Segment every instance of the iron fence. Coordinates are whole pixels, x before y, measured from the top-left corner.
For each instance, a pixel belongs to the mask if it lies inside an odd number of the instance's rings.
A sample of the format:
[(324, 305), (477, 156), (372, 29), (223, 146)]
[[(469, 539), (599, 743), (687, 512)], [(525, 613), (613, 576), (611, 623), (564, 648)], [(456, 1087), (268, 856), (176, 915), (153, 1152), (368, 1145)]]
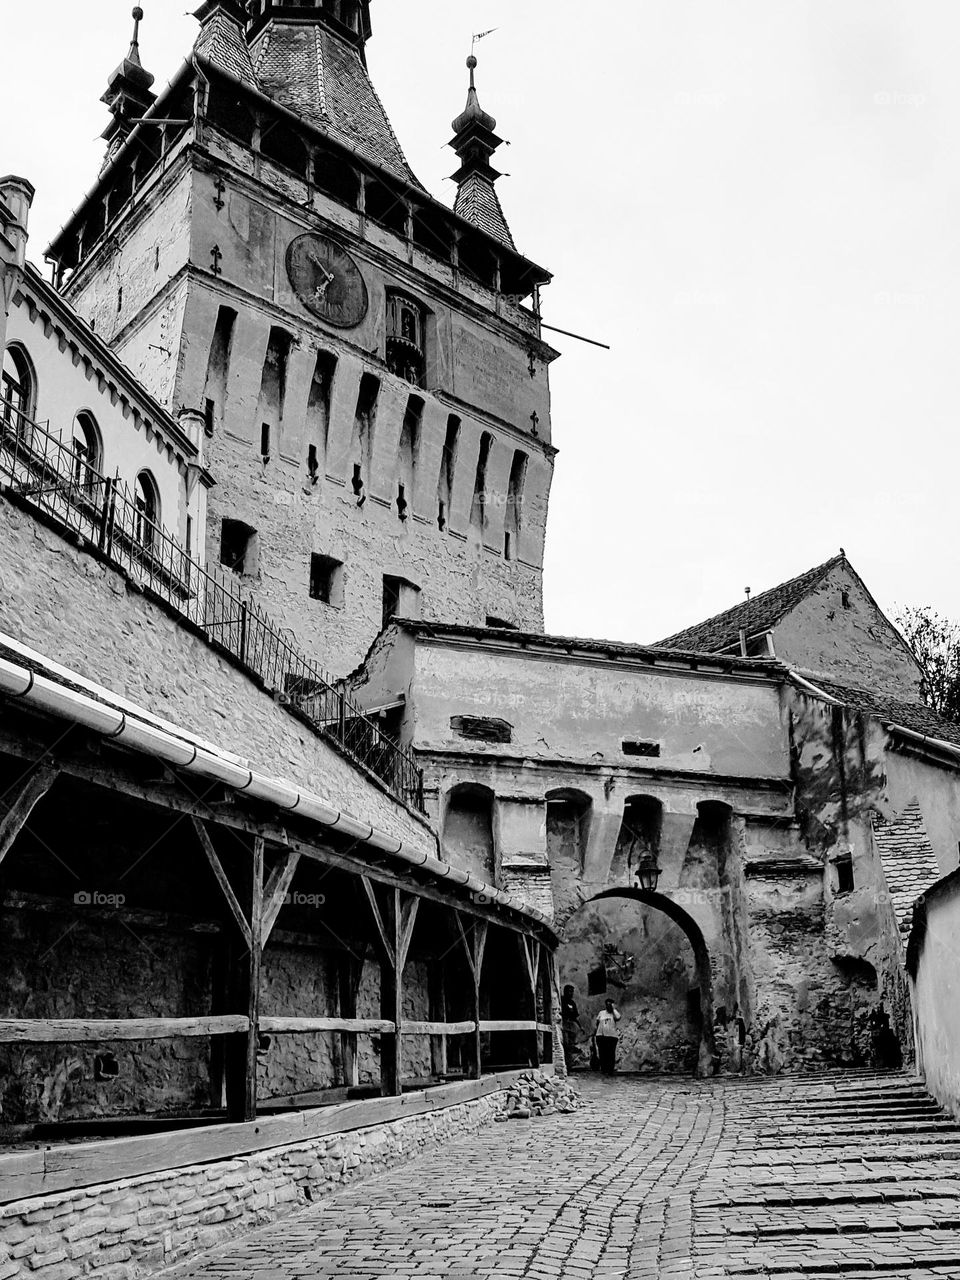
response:
[(229, 653), (282, 701), (296, 708), (321, 732), (351, 758), (374, 773), (393, 793), (423, 811), (423, 778), (413, 756), (388, 735), (282, 632), (253, 598), (244, 594), (234, 576), (204, 567), (153, 518), (142, 494), (132, 492), (118, 476), (106, 478), (80, 453), (5, 402), (0, 407), (0, 471), (8, 490), (93, 546), (141, 585), (147, 587), (201, 631), (210, 643)]

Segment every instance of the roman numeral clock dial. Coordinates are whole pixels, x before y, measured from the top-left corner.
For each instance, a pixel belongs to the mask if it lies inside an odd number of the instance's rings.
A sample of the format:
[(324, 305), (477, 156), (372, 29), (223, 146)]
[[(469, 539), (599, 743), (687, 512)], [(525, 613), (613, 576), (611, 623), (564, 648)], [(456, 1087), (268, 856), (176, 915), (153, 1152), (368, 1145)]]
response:
[(288, 278), (302, 304), (313, 314), (330, 325), (340, 328), (353, 328), (360, 324), (367, 314), (369, 303), (367, 287), (357, 263), (343, 247), (328, 237), (316, 234), (304, 234), (292, 241), (287, 251), (286, 266)]

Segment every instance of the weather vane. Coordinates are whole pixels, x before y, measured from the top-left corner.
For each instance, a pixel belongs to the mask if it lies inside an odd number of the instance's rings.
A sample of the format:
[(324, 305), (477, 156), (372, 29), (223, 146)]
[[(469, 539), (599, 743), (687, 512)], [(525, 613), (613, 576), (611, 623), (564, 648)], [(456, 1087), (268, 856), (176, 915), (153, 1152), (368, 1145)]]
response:
[(483, 39), (499, 30), (499, 28), (494, 28), (472, 35), (471, 55), (472, 57), (475, 51), (475, 46), (478, 41)]

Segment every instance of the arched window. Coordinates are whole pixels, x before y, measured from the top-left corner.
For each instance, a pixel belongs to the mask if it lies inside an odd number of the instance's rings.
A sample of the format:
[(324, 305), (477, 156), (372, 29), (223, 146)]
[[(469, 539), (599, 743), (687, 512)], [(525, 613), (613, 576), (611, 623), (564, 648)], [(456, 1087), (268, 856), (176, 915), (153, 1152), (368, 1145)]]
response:
[(153, 476), (147, 471), (142, 471), (137, 477), (134, 496), (135, 512), (134, 538), (145, 549), (150, 550), (154, 547), (160, 519), (160, 504), (158, 491)]
[(426, 360), (426, 317), (424, 309), (416, 302), (404, 295), (390, 291), (387, 295), (387, 332), (386, 355), (387, 363), (392, 373), (418, 387), (425, 386)]
[(74, 457), (72, 469), (74, 483), (80, 488), (87, 490), (92, 489), (102, 462), (102, 447), (100, 434), (92, 414), (83, 410), (75, 418), (73, 428), (72, 449)]
[(10, 345), (4, 353), (0, 386), (0, 409), (3, 423), (19, 434), (23, 434), (33, 419), (36, 403), (36, 380), (31, 363), (25, 349), (17, 345)]
[(480, 784), (460, 783), (451, 788), (446, 801), (443, 828), (443, 848), (445, 857), (453, 865), (473, 873), (487, 883), (494, 883), (496, 872), (496, 861), (494, 827), (495, 796), (492, 790)]

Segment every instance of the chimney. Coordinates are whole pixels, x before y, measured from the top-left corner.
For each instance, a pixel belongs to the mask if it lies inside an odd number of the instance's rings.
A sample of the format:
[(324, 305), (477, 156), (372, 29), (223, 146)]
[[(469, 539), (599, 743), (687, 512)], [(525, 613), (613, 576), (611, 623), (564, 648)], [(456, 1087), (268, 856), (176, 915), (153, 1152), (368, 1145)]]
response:
[(7, 318), (15, 291), (22, 277), (26, 260), (26, 247), (28, 236), (28, 219), (35, 192), (31, 183), (20, 177), (11, 175), (0, 178), (0, 296), (2, 303), (0, 310), (0, 356), (5, 349)]

